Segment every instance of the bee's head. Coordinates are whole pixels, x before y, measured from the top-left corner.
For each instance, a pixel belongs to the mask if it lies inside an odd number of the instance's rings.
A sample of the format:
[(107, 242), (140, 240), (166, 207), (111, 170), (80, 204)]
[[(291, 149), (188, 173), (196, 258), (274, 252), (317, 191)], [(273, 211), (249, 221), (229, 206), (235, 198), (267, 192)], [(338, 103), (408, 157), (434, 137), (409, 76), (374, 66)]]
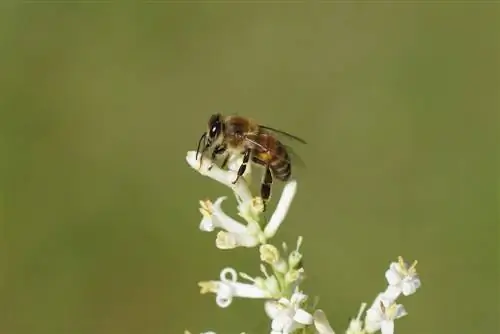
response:
[(222, 132), (223, 125), (222, 118), (221, 114), (215, 114), (210, 117), (210, 118), (208, 122), (207, 141), (209, 145), (213, 143), (219, 136)]
[(223, 122), (221, 114), (213, 114), (210, 118), (208, 122), (208, 130), (200, 137), (197, 150), (197, 156), (200, 151), (200, 146), (203, 141), (203, 148), (200, 153), (203, 154), (207, 149), (213, 145), (222, 133), (223, 127)]

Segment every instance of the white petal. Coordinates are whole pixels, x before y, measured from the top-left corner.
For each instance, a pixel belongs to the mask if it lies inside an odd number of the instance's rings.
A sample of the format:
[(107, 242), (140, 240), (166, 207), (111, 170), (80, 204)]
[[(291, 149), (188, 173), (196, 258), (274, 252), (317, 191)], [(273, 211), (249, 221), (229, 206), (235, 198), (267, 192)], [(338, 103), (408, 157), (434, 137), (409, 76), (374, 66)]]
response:
[(234, 186), (232, 183), (236, 178), (236, 173), (232, 171), (227, 171), (223, 170), (206, 157), (204, 157), (200, 168), (200, 160), (201, 156), (200, 154), (196, 160), (196, 151), (189, 151), (186, 156), (186, 160), (191, 167), (196, 170), (201, 174), (209, 177), (231, 188), (239, 198), (239, 200), (244, 201), (251, 200), (252, 196), (247, 184), (242, 177)]
[(407, 315), (408, 314), (404, 306), (400, 304), (397, 304), (396, 306), (396, 310), (394, 316), (393, 314), (393, 319), (398, 319)]
[(389, 285), (383, 294), (383, 299), (389, 301), (389, 304), (397, 299), (400, 295), (402, 291), (399, 285), (395, 286), (393, 285)]
[(293, 320), (292, 321), (288, 323), (288, 324), (285, 328), (284, 333), (292, 334), (293, 333), (297, 333), (297, 330), (302, 328), (306, 326)]
[(212, 218), (204, 216), (199, 226), (199, 229), (204, 232), (210, 232), (214, 231), (215, 227), (214, 223)]
[(385, 306), (386, 305), (388, 304), (384, 295), (384, 293), (379, 293), (373, 302), (369, 309), (373, 309), (381, 312), (380, 305), (381, 301), (383, 301)]
[(227, 267), (223, 269), (220, 274), (220, 278), (222, 282), (237, 282), (237, 278), (238, 278), (236, 270), (230, 267)]
[(321, 310), (316, 310), (314, 313), (314, 324), (319, 334), (335, 334), (334, 330), (331, 327), (325, 313)]
[(265, 291), (255, 286), (254, 285), (236, 282), (218, 282), (217, 290), (216, 295), (216, 302), (218, 306), (223, 308), (227, 307), (231, 304), (233, 297), (248, 298), (258, 299), (265, 298), (269, 298), (269, 294)]
[(397, 269), (398, 264), (397, 263), (393, 263), (389, 266), (391, 267), (386, 271), (385, 276), (387, 281), (389, 285), (396, 285), (400, 283), (401, 281), (401, 277)]
[(394, 323), (393, 321), (385, 320), (381, 322), (381, 330), (382, 334), (394, 334)]
[(278, 302), (274, 301), (266, 301), (265, 304), (265, 311), (269, 318), (274, 319), (278, 316), (283, 309), (283, 308)]
[(381, 309), (371, 308), (367, 310), (365, 320), (365, 330), (369, 333), (373, 333), (379, 330), (381, 325), (382, 317)]
[(287, 333), (287, 328), (291, 327), (293, 323), (293, 319), (284, 311), (282, 311), (276, 318), (272, 320), (271, 327), (272, 331), (278, 331), (281, 333)]
[(293, 180), (287, 183), (284, 188), (282, 194), (275, 210), (264, 230), (264, 233), (267, 238), (273, 237), (276, 233), (287, 214), (294, 197), (296, 193), (297, 185), (297, 181)]
[(233, 290), (233, 295), (237, 297), (248, 298), (254, 298), (258, 299), (263, 298), (269, 298), (271, 297), (268, 291), (266, 291), (254, 285), (250, 284), (235, 282), (230, 284)]
[(214, 219), (218, 224), (219, 226), (229, 232), (234, 233), (244, 233), (246, 230), (246, 226), (237, 221), (229, 216), (222, 210), (221, 206), (222, 202), (227, 198), (225, 197), (219, 197), (213, 204), (213, 215)]
[(421, 284), (420, 280), (418, 277), (416, 277), (406, 280), (404, 280), (402, 284), (402, 291), (403, 295), (408, 296), (416, 292), (417, 289), (420, 288)]
[(233, 290), (230, 285), (225, 283), (219, 282), (217, 291), (216, 296), (216, 302), (219, 307), (224, 308), (228, 307), (231, 303), (233, 298)]
[(293, 316), (293, 320), (298, 323), (302, 325), (309, 325), (313, 323), (313, 316), (309, 313), (304, 310), (299, 308), (298, 310), (297, 308), (295, 315)]
[(304, 293), (300, 292), (297, 291), (296, 293), (295, 291), (290, 299), (290, 300), (292, 304), (298, 305), (305, 301), (308, 297)]

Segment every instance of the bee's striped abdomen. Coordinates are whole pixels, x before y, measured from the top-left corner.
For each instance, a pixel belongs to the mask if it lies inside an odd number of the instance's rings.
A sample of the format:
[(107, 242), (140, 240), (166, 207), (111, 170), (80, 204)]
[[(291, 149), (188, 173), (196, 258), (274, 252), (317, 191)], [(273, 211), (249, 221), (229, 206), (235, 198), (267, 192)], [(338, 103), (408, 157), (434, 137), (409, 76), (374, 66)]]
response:
[(287, 181), (291, 176), (291, 163), (289, 155), (284, 146), (279, 143), (277, 143), (276, 151), (269, 163), (269, 165), (273, 173), (274, 177), (281, 181)]

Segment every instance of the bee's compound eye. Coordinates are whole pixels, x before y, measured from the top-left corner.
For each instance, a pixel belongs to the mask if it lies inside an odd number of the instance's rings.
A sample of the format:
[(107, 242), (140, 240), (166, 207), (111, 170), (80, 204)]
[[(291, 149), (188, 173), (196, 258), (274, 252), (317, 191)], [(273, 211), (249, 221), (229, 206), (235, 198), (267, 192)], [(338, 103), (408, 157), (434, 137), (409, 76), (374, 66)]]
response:
[(213, 136), (215, 136), (217, 133), (217, 126), (213, 126), (210, 131), (210, 135)]

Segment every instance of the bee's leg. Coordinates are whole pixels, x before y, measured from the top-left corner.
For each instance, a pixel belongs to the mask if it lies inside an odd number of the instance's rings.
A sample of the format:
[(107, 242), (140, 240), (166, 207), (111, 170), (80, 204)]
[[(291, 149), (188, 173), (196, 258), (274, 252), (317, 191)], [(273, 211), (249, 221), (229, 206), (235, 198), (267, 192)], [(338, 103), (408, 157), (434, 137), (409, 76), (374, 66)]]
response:
[(238, 170), (236, 179), (232, 182), (234, 185), (245, 172), (248, 162), (250, 157), (251, 151), (250, 149), (247, 149), (244, 153), (242, 164), (240, 166)]
[(226, 166), (229, 160), (230, 156), (231, 155), (227, 154), (226, 155), (221, 165), (221, 167), (223, 170)]
[(267, 202), (269, 201), (271, 194), (271, 187), (273, 182), (273, 178), (271, 170), (269, 166), (267, 166), (265, 172), (261, 187), (261, 196), (263, 203), (264, 208), (263, 211), (267, 210), (266, 209)]
[(212, 169), (214, 162), (217, 156), (224, 153), (226, 150), (226, 146), (224, 145), (217, 145), (212, 152), (211, 157), (212, 162), (210, 166), (208, 168), (209, 172)]

